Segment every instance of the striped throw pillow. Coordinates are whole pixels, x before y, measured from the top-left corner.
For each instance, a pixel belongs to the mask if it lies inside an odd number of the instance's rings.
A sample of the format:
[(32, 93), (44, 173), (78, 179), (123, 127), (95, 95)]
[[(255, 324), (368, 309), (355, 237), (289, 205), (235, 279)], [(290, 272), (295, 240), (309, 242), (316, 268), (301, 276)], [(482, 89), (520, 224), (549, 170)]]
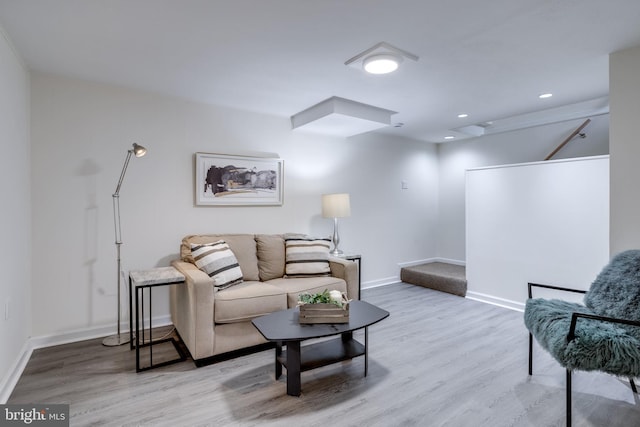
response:
[(243, 275), (235, 255), (224, 240), (220, 240), (213, 243), (203, 244), (191, 244), (191, 251), (196, 266), (210, 276), (214, 281), (214, 286), (220, 290), (243, 282)]
[(285, 272), (287, 276), (301, 277), (314, 276), (325, 276), (330, 274), (329, 257), (330, 243), (330, 239), (317, 239), (298, 237), (285, 237)]

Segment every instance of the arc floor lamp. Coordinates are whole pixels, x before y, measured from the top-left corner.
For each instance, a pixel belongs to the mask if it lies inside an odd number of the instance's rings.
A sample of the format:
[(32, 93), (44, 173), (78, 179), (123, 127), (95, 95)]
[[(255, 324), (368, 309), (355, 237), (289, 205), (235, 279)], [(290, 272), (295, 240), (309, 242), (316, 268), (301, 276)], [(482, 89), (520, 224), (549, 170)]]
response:
[(117, 346), (128, 343), (129, 339), (128, 335), (121, 335), (121, 261), (120, 248), (122, 244), (121, 237), (119, 194), (124, 177), (130, 160), (132, 155), (139, 157), (145, 156), (147, 149), (133, 142), (133, 148), (128, 150), (127, 155), (121, 173), (116, 189), (112, 196), (113, 200), (114, 223), (115, 229), (115, 242), (117, 253), (117, 334), (103, 339), (103, 345), (108, 346)]

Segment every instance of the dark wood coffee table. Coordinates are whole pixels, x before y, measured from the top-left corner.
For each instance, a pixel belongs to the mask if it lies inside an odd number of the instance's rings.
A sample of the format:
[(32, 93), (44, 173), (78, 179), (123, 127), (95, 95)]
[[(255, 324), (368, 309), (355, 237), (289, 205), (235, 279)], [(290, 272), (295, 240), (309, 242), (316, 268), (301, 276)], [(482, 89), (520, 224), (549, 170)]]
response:
[[(253, 324), (266, 340), (276, 343), (275, 362), (275, 376), (277, 380), (282, 374), (282, 367), (287, 368), (287, 394), (293, 396), (299, 396), (301, 392), (301, 372), (313, 369), (364, 355), (365, 359), (365, 377), (368, 372), (368, 327), (384, 319), (389, 316), (389, 312), (363, 301), (355, 300), (350, 303), (349, 312), (349, 323), (335, 324), (298, 324), (299, 309), (295, 308), (272, 313), (252, 320)], [(327, 337), (340, 334), (340, 337), (312, 344), (301, 346), (302, 341), (315, 338)], [(353, 331), (365, 328), (364, 344), (354, 339)], [(286, 351), (283, 351), (282, 345), (286, 345)]]

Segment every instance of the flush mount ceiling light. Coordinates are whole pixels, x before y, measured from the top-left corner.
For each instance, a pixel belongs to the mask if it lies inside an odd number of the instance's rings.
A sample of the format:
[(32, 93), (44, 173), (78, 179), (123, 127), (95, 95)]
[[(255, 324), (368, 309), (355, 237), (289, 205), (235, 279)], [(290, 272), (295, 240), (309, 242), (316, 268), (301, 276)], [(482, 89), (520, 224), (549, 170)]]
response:
[(407, 58), (414, 61), (418, 61), (419, 57), (409, 52), (391, 45), (385, 42), (381, 42), (358, 54), (345, 62), (345, 65), (363, 69), (369, 73), (374, 74), (386, 74), (395, 71), (403, 60)]
[(291, 117), (292, 129), (298, 129), (310, 132), (343, 137), (353, 136), (391, 125), (391, 116), (397, 112), (334, 96), (323, 101), (292, 116)]
[(402, 57), (394, 55), (388, 54), (377, 54), (366, 57), (363, 62), (363, 67), (366, 72), (373, 74), (386, 74), (395, 71), (399, 66), (402, 61)]

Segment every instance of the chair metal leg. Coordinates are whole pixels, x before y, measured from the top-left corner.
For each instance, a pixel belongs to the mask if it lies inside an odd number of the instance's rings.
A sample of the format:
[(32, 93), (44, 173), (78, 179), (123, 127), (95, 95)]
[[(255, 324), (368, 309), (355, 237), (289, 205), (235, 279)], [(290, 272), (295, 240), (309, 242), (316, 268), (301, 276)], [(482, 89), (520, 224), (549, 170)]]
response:
[(572, 371), (568, 369), (566, 371), (566, 423), (567, 427), (571, 427), (571, 377)]
[(636, 394), (638, 394), (638, 392), (634, 381), (633, 378), (630, 377), (629, 380), (632, 391)]
[(531, 333), (529, 333), (529, 354), (528, 373), (530, 375), (532, 375), (532, 351), (533, 341), (533, 337)]

